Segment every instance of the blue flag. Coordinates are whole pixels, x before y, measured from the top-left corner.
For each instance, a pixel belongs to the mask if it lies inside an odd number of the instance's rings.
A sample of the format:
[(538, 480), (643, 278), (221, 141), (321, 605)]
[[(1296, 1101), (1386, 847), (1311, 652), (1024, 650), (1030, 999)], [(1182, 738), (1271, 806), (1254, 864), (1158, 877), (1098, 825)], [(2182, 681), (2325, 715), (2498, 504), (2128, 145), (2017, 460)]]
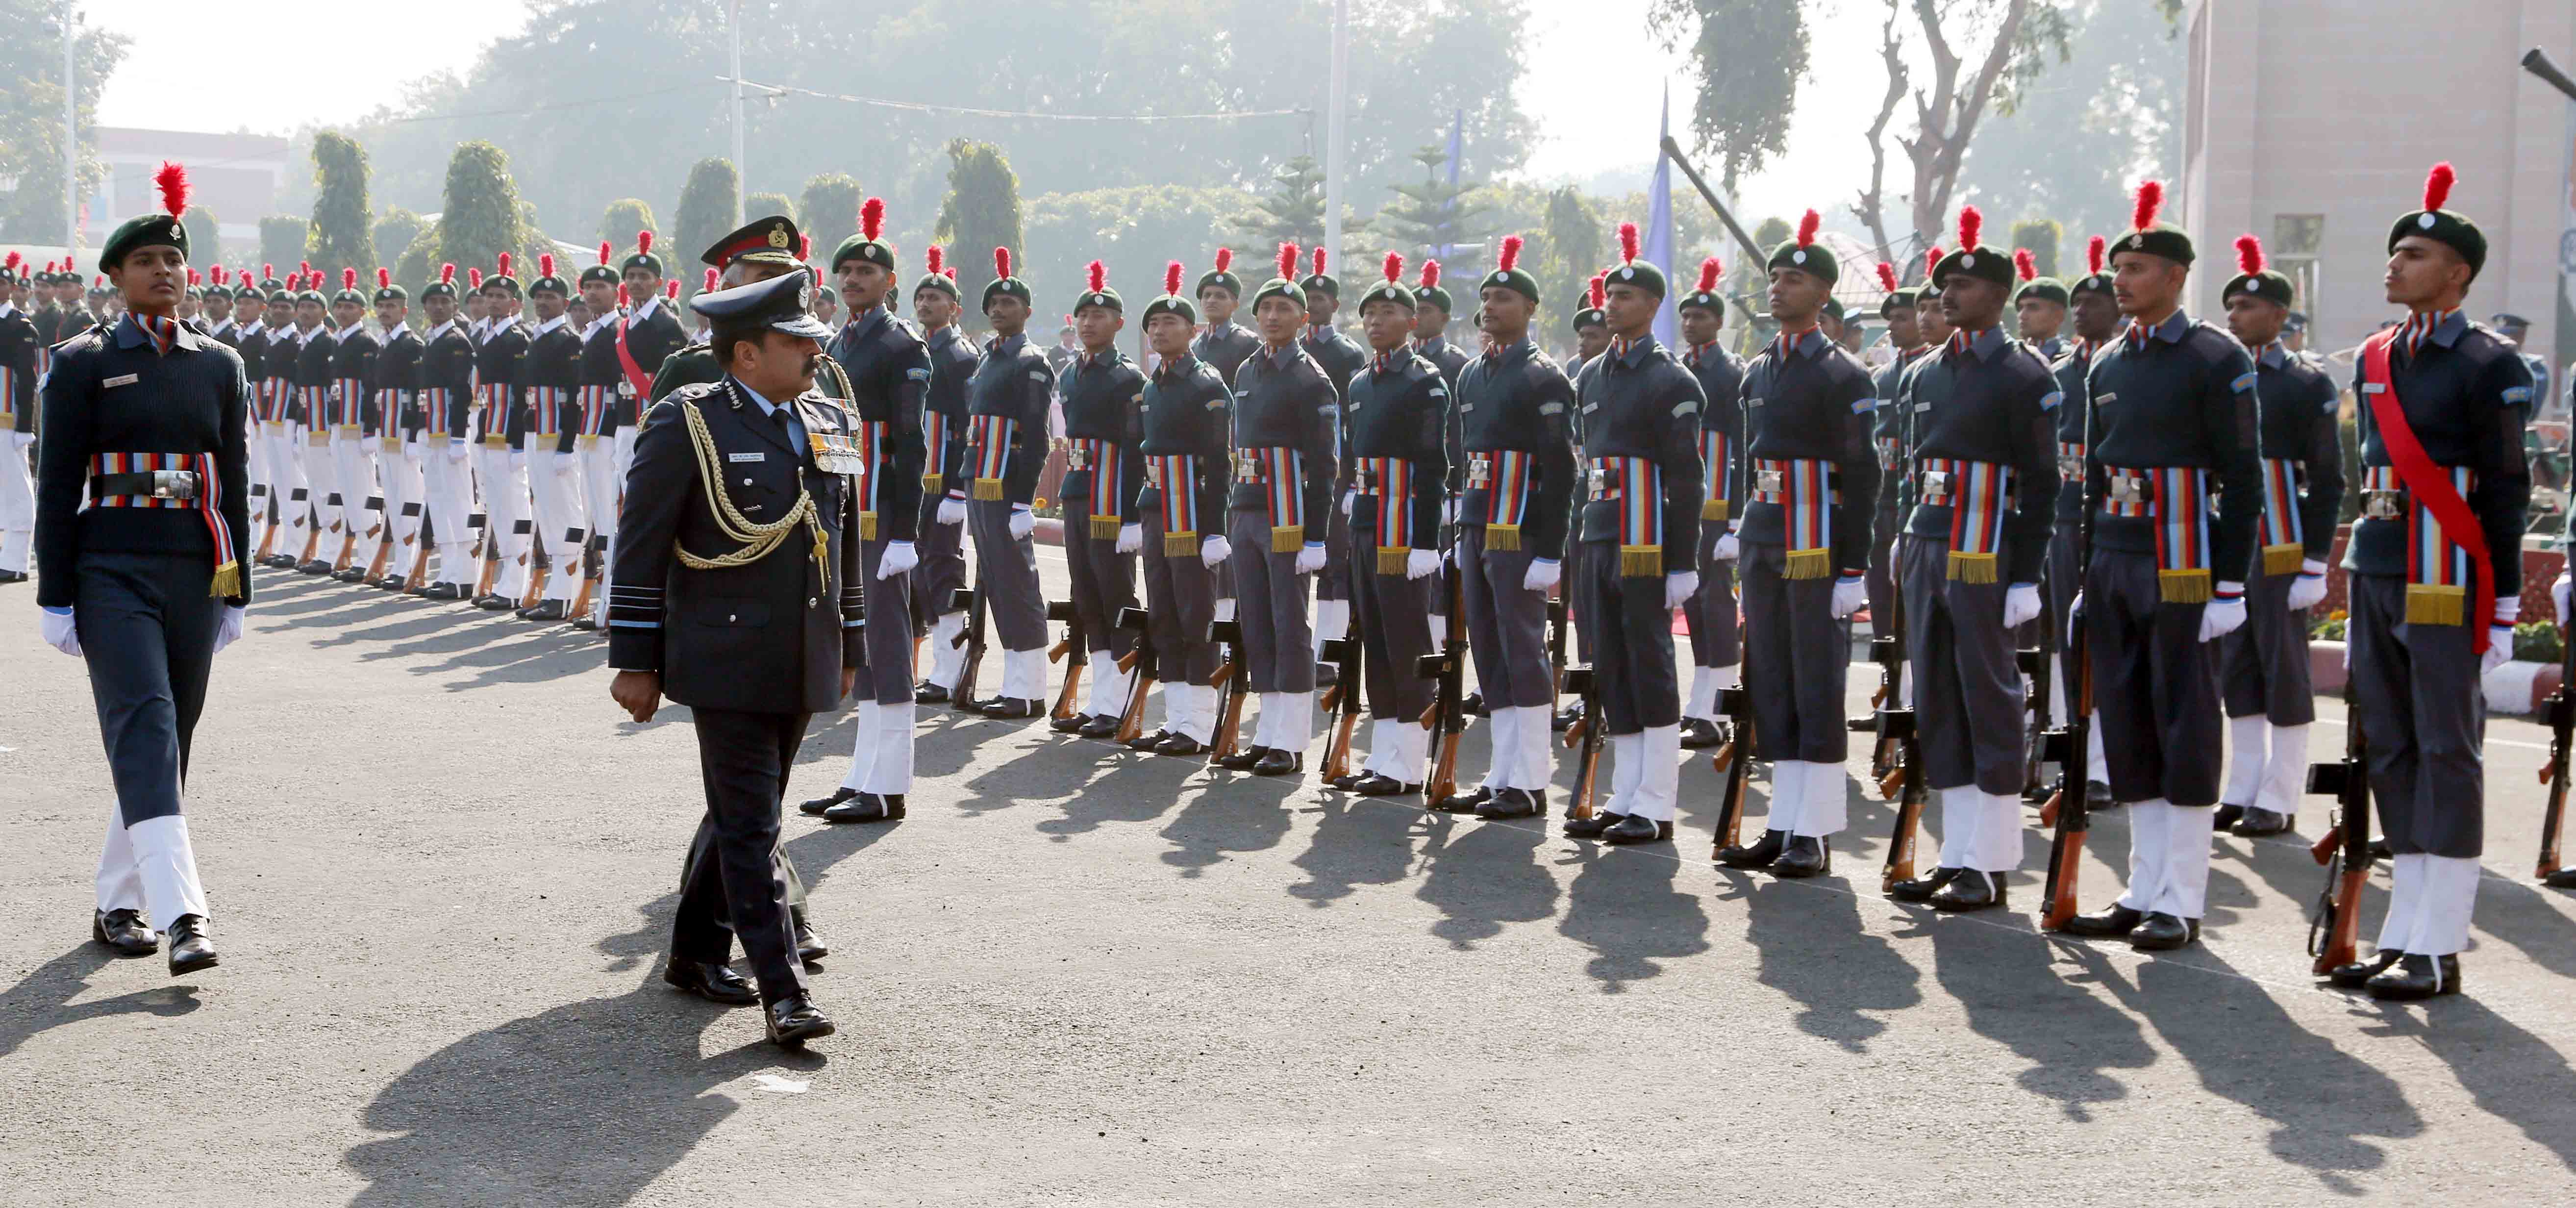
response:
[[(1662, 150), (1661, 138), (1669, 134), (1669, 83), (1665, 87), (1656, 163), (1649, 192), (1649, 212), (1642, 236), (1642, 259), (1661, 270), (1669, 288), (1674, 288), (1670, 170), (1669, 160)], [(1669, 298), (1659, 310), (1652, 329), (1658, 342), (1669, 350), (1678, 346), (1677, 315)]]

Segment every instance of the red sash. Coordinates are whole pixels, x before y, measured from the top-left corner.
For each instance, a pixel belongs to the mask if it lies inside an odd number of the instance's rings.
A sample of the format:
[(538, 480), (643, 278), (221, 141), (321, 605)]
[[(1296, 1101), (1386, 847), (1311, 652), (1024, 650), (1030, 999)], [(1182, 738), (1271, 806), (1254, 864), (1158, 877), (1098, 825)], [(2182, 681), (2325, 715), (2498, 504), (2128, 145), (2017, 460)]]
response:
[[(2493, 615), (2494, 590), (2493, 569), (2483, 530), (2449, 476), (2426, 453), (2409, 426), (2394, 388), (2390, 367), (2390, 348), (2398, 329), (2388, 329), (2371, 336), (2363, 345), (2364, 394), (2397, 476), (2417, 505), (2431, 514), (2440, 527), (2442, 540), (2467, 552), (2475, 575), (2467, 612), (2446, 622), (2473, 626), (2473, 650), (2481, 655), (2489, 648), (2488, 631)], [(2419, 618), (2414, 599), (2420, 586), (2448, 594), (2457, 588), (2410, 584), (2407, 621), (2440, 621), (2429, 615)]]
[(621, 370), (638, 402), (639, 408), (649, 401), (651, 379), (631, 353), (628, 340), (628, 329), (631, 324), (631, 315), (620, 317), (614, 346)]

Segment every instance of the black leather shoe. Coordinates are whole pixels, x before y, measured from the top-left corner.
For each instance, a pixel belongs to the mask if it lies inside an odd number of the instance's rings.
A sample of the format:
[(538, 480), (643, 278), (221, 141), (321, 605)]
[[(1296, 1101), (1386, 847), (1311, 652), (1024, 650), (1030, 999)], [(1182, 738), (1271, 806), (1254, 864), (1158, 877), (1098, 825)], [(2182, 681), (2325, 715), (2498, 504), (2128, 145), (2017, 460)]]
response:
[(1106, 713), (1093, 716), (1079, 725), (1077, 732), (1080, 737), (1087, 739), (1102, 740), (1113, 739), (1120, 728), (1121, 718)]
[(180, 916), (169, 929), (168, 959), (171, 976), (179, 976), (216, 966), (220, 963), (217, 952), (206, 932), (206, 919), (193, 914)]
[(1087, 724), (1090, 719), (1077, 712), (1061, 717), (1050, 717), (1049, 722), (1050, 729), (1057, 732), (1070, 733), (1078, 731)]
[(1230, 770), (1241, 771), (1248, 771), (1271, 752), (1270, 748), (1259, 746), (1241, 746), (1234, 754), (1215, 758), (1211, 762), (1216, 766)]
[(328, 576), (332, 571), (332, 564), (328, 561), (317, 558), (300, 563), (293, 568), (298, 573), (311, 576)]
[(1978, 870), (1962, 870), (1959, 875), (1929, 897), (1929, 904), (1943, 912), (1969, 912), (2006, 906), (2007, 902), (2005, 883), (2001, 874)]
[(830, 955), (830, 949), (815, 935), (800, 908), (790, 910), (790, 918), (796, 949), (800, 962), (811, 964)]
[(364, 577), (364, 567), (353, 566), (331, 572), (328, 577), (337, 582), (346, 583), (357, 583), (362, 581)]
[(2557, 889), (2576, 889), (2576, 869), (2561, 869), (2542, 879), (2542, 884), (2546, 887)]
[(2236, 823), (2245, 813), (2248, 807), (2221, 802), (2213, 811), (2212, 824), (2214, 834), (2231, 832)]
[(1673, 833), (1671, 821), (1651, 821), (1637, 815), (1627, 815), (1601, 833), (1600, 837), (1603, 842), (1615, 845), (1628, 845), (1670, 841)]
[(2179, 949), (2196, 941), (2199, 935), (2197, 920), (2187, 920), (2162, 912), (2149, 912), (2128, 935), (2132, 948), (2141, 951), (2167, 951)]
[(2239, 837), (2262, 837), (2284, 833), (2292, 828), (2296, 816), (2257, 807), (2247, 807), (2230, 832)]
[(1877, 722), (1875, 714), (1846, 718), (1846, 731), (1861, 733), (1875, 733), (1877, 729)]
[(951, 696), (948, 689), (935, 683), (925, 682), (916, 687), (914, 698), (916, 704), (929, 705), (949, 703)]
[(28, 581), (29, 576), (25, 572), (4, 570), (0, 570), (0, 584), (12, 584)]
[(142, 922), (140, 912), (132, 909), (120, 909), (113, 911), (94, 911), (93, 936), (95, 941), (111, 948), (120, 957), (143, 957), (152, 955), (159, 950), (160, 935)]
[(1174, 731), (1167, 729), (1157, 729), (1150, 731), (1142, 731), (1135, 737), (1122, 744), (1136, 751), (1155, 752), (1165, 740), (1176, 736)]
[(1785, 830), (1766, 830), (1761, 838), (1751, 845), (1731, 845), (1719, 851), (1715, 858), (1717, 862), (1731, 868), (1747, 869), (1768, 867), (1780, 857), (1790, 835)]
[(799, 992), (767, 1004), (764, 1009), (767, 1039), (783, 1047), (801, 1048), (807, 1041), (831, 1035), (835, 1030), (833, 1023), (816, 1009), (808, 996)]
[(2396, 965), (2402, 953), (2396, 950), (2380, 950), (2372, 959), (2340, 965), (2329, 971), (2326, 976), (2329, 983), (2338, 988), (2353, 990), (2365, 989), (2372, 979)]
[(1831, 869), (1831, 853), (1829, 839), (1825, 837), (1792, 835), (1778, 858), (1771, 863), (1769, 870), (1776, 876), (1786, 878), (1805, 878), (1829, 873)]
[(1262, 776), (1280, 776), (1302, 773), (1302, 753), (1293, 753), (1283, 749), (1273, 748), (1264, 753), (1250, 768), (1252, 774)]
[(1326, 778), (1326, 786), (1341, 791), (1351, 791), (1360, 781), (1372, 773), (1360, 772), (1350, 772), (1341, 775)]
[(1361, 777), (1350, 787), (1350, 791), (1360, 796), (1373, 797), (1395, 796), (1420, 793), (1422, 785), (1418, 783), (1406, 783), (1380, 773), (1369, 773)]
[(257, 564), (265, 567), (290, 569), (296, 565), (296, 559), (289, 555), (278, 553), (273, 553), (256, 559)]
[(750, 981), (723, 964), (673, 960), (667, 964), (663, 976), (666, 983), (677, 989), (724, 1006), (753, 1005), (759, 1001), (758, 993)]
[(472, 599), (472, 604), (475, 608), (492, 612), (513, 611), (517, 606), (511, 598), (495, 594), (489, 594)]
[(2107, 783), (2088, 780), (2086, 787), (2086, 802), (2088, 810), (2095, 811), (2116, 808), (2119, 804), (2113, 797)]
[(1160, 755), (1194, 757), (1206, 754), (1209, 748), (1196, 740), (1180, 733), (1167, 733), (1149, 746), (1153, 753)]
[(546, 599), (532, 607), (516, 610), (515, 614), (519, 619), (542, 622), (559, 622), (566, 619), (566, 605), (562, 600)]
[(1699, 718), (1685, 718), (1679, 727), (1679, 745), (1685, 749), (1703, 749), (1719, 745), (1723, 739), (1713, 721)]
[(2416, 1001), (2460, 993), (2460, 972), (2457, 955), (2431, 956), (2409, 953), (2402, 956), (2394, 967), (2384, 970), (2367, 981), (2367, 990), (2373, 998), (2391, 1001)]
[(1506, 788), (1474, 811), (1481, 818), (1492, 820), (1504, 820), (1542, 816), (1545, 812), (1545, 802), (1534, 790)]
[(2124, 937), (2132, 933), (2146, 917), (2143, 912), (2115, 903), (2110, 907), (2095, 914), (2080, 914), (2069, 919), (2064, 929), (2065, 933), (2084, 937), (2109, 938)]
[(859, 793), (855, 798), (828, 807), (820, 815), (826, 823), (885, 822), (902, 820), (906, 816), (903, 794), (887, 794)]
[(387, 574), (375, 584), (381, 590), (398, 593), (405, 591), (408, 585), (403, 575), (396, 574)]
[(595, 615), (585, 614), (572, 620), (569, 625), (578, 631), (589, 632), (595, 631), (599, 628)]
[(1624, 815), (1596, 811), (1590, 818), (1567, 817), (1563, 825), (1563, 833), (1569, 837), (1584, 838), (1599, 838), (1624, 819)]
[(1569, 731), (1575, 721), (1582, 717), (1583, 709), (1579, 699), (1553, 715), (1551, 723), (1553, 731), (1562, 733)]
[(1431, 805), (1432, 809), (1443, 812), (1464, 813), (1479, 812), (1498, 798), (1491, 788), (1481, 786), (1470, 792), (1455, 794), (1443, 798)]
[(995, 696), (978, 703), (976, 707), (986, 718), (1001, 720), (1022, 720), (1037, 716), (1043, 711), (1036, 700)]
[(1937, 865), (1929, 876), (1897, 881), (1888, 887), (1889, 896), (1896, 901), (1919, 904), (1930, 902), (1935, 894), (1960, 876), (1964, 869)]
[(454, 601), (464, 598), (464, 590), (460, 585), (451, 583), (436, 583), (419, 590), (418, 595), (422, 598), (435, 601)]
[(861, 796), (859, 791), (845, 787), (835, 789), (831, 795), (802, 802), (798, 807), (801, 813), (811, 816), (820, 816), (828, 809)]

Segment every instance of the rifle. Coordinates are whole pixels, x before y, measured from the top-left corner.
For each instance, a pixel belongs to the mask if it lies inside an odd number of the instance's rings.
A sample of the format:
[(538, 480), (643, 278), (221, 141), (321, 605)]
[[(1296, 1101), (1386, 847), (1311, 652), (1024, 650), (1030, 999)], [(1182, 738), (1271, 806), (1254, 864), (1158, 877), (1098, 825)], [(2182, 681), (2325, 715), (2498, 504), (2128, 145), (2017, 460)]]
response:
[[(2062, 930), (2077, 913), (2076, 891), (2082, 854), (2089, 827), (2088, 782), (2089, 742), (2093, 708), (2091, 670), (2085, 636), (2088, 628), (2080, 609), (2070, 616), (2066, 641), (2074, 655), (2072, 675), (2066, 693), (2070, 715), (2067, 724), (2049, 730), (2044, 739), (2045, 755), (2060, 767), (2057, 790), (2041, 810), (2040, 822), (2054, 828), (2040, 919), (2043, 930)], [(2088, 469), (2084, 480), (2078, 535), (2078, 572), (2073, 589), (2079, 593), (2088, 576), (2098, 501)], [(2087, 416), (2088, 449), (2091, 435), (2090, 411)]]
[(1557, 698), (1564, 690), (1568, 620), (1566, 601), (1560, 596), (1548, 600), (1545, 605), (1549, 633), (1547, 644), (1551, 673), (1552, 690), (1548, 708), (1553, 715)]
[(1751, 770), (1753, 721), (1749, 692), (1741, 686), (1720, 689), (1719, 707), (1730, 719), (1730, 737), (1715, 754), (1715, 766), (1728, 776), (1721, 798), (1714, 852), (1741, 845), (1740, 835), (1745, 800)]
[(966, 651), (956, 686), (952, 690), (952, 709), (961, 712), (976, 712), (973, 695), (986, 647), (985, 625), (987, 608), (986, 589), (980, 567), (972, 589), (954, 589), (950, 602), (950, 610), (968, 612), (967, 625), (952, 642)]
[(518, 608), (535, 608), (542, 599), (552, 567), (551, 558), (547, 555), (543, 542), (531, 539), (527, 553), (522, 556), (531, 568), (525, 595), (519, 602)]
[(1069, 654), (1073, 658), (1066, 671), (1063, 685), (1050, 712), (1051, 720), (1061, 720), (1074, 717), (1078, 711), (1076, 704), (1087, 657), (1087, 637), (1079, 609), (1070, 600), (1049, 600), (1046, 605), (1046, 620), (1066, 622), (1065, 637), (1048, 650), (1048, 662), (1063, 662)]
[[(1891, 549), (1889, 569), (1894, 588), (1889, 594), (1890, 615), (1882, 635), (1877, 617), (1873, 616), (1873, 634), (1868, 658), (1881, 668), (1881, 682), (1871, 698), (1872, 707), (1882, 720), (1893, 705), (1902, 711), (1902, 683), (1905, 654), (1903, 639), (1902, 581), (1896, 570), (1896, 561), (1905, 539), (1900, 535)], [(1884, 782), (1897, 767), (1895, 740), (1882, 724), (1877, 729), (1872, 751), (1871, 776)], [(1894, 793), (1883, 788), (1882, 795), (1892, 797)]]
[(1212, 677), (1210, 686), (1221, 690), (1223, 698), (1210, 743), (1210, 760), (1236, 755), (1240, 750), (1238, 738), (1243, 709), (1248, 696), (1248, 679), (1244, 669), (1244, 651), (1240, 622), (1234, 618), (1211, 622), (1208, 641), (1226, 645), (1227, 659)]
[(2315, 958), (2311, 970), (2319, 977), (2358, 959), (2357, 944), (2361, 895), (2373, 860), (2369, 840), (2369, 792), (2365, 740), (2355, 698), (2348, 683), (2345, 696), (2348, 711), (2346, 756), (2339, 762), (2311, 764), (2306, 785), (2308, 793), (2334, 796), (2338, 802), (2334, 821), (2327, 834), (2311, 847), (2311, 856), (2328, 871), (2312, 917), (2307, 951)]
[[(387, 566), (396, 547), (399, 543), (395, 535), (394, 515), (385, 515), (379, 527), (380, 538), (378, 547), (360, 581), (371, 586), (381, 586)], [(407, 504), (400, 515), (417, 515), (417, 503)]]
[[(1131, 606), (1121, 610), (1118, 627), (1135, 633), (1135, 645), (1129, 653), (1118, 660), (1118, 668), (1123, 673), (1134, 672), (1134, 677), (1113, 740), (1123, 745), (1139, 737), (1148, 692), (1159, 675), (1159, 652), (1153, 643), (1146, 609)], [(1080, 665), (1078, 661), (1067, 679), (1066, 699), (1071, 699), (1071, 682), (1079, 676)], [(1078, 617), (1074, 623), (1076, 636), (1080, 634)]]
[(1321, 654), (1324, 660), (1335, 664), (1338, 671), (1335, 684), (1326, 690), (1321, 700), (1321, 708), (1333, 718), (1322, 765), (1322, 777), (1329, 784), (1334, 778), (1349, 775), (1349, 755), (1359, 716), (1365, 661), (1365, 644), (1355, 615), (1344, 636), (1325, 640)]
[[(2018, 649), (2015, 656), (2026, 681), (2028, 723), (2026, 728), (2025, 751), (2026, 778), (2022, 796), (2026, 801), (2038, 800), (2046, 796), (2041, 771), (2046, 751), (2050, 665), (2053, 660), (2052, 644), (2044, 640), (2039, 647)], [(2040, 623), (2044, 631), (2054, 627), (2044, 602)]]
[(2567, 803), (2571, 741), (2576, 741), (2576, 697), (2571, 697), (2571, 680), (2576, 680), (2576, 644), (2567, 644), (2562, 635), (2562, 679), (2557, 689), (2543, 702), (2543, 719), (2552, 731), (2549, 761), (2540, 770), (2540, 779), (2548, 788), (2536, 877), (2557, 888), (2566, 878), (2556, 876), (2561, 870), (2560, 843)]
[(583, 541), (582, 580), (575, 599), (568, 609), (567, 616), (574, 619), (590, 615), (597, 588), (603, 580), (608, 538), (594, 534)]
[(1566, 668), (1566, 687), (1579, 695), (1584, 707), (1582, 714), (1568, 730), (1564, 744), (1570, 749), (1579, 749), (1578, 772), (1572, 795), (1572, 816), (1585, 821), (1593, 817), (1599, 758), (1604, 745), (1603, 717), (1598, 696), (1597, 675), (1589, 664)]
[(1416, 666), (1417, 675), (1438, 681), (1433, 704), (1426, 709), (1420, 720), (1439, 744), (1424, 782), (1425, 803), (1435, 804), (1456, 793), (1455, 775), (1458, 747), (1465, 725), (1463, 710), (1463, 675), (1467, 659), (1462, 577), (1455, 563), (1442, 559), (1446, 603), (1446, 631), (1440, 652), (1420, 656)]
[[(1915, 879), (1915, 850), (1920, 820), (1928, 802), (1914, 712), (1901, 695), (1905, 619), (1901, 575), (1894, 575), (1899, 588), (1890, 596), (1888, 636), (1872, 636), (1872, 657), (1886, 669), (1885, 696), (1875, 713), (1878, 750), (1886, 756), (1887, 767), (1880, 775), (1879, 787), (1883, 797), (1897, 802), (1882, 877), (1882, 891), (1891, 889), (1896, 882)], [(1895, 555), (1891, 556), (1891, 572), (1895, 572)]]

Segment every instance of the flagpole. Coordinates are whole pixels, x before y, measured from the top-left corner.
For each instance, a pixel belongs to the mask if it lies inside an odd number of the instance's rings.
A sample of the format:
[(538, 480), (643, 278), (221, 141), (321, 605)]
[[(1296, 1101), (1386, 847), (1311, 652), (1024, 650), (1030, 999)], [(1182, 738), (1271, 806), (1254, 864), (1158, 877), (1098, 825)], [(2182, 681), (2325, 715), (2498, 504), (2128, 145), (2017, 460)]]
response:
[(1325, 186), (1324, 245), (1337, 262), (1342, 256), (1343, 219), (1344, 123), (1348, 62), (1347, 29), (1349, 0), (1333, 0), (1325, 168)]

